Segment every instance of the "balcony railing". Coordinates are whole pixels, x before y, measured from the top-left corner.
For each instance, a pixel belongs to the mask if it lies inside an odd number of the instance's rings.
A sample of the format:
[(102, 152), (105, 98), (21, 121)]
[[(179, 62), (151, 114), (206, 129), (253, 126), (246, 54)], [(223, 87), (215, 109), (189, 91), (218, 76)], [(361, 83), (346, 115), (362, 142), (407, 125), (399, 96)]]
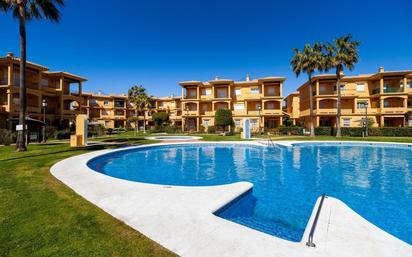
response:
[(398, 87), (387, 87), (385, 88), (384, 88), (383, 92), (386, 93), (395, 93), (404, 92), (403, 89), (404, 88)]

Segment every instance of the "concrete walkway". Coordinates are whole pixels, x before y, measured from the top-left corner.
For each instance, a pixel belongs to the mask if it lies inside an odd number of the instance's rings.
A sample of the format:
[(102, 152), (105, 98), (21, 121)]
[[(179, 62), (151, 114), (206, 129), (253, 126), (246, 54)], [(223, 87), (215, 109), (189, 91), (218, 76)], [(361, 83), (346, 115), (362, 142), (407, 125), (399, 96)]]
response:
[[(63, 160), (52, 167), (51, 171), (53, 175), (86, 199), (120, 220), (167, 248), (182, 256), (203, 256), (207, 257), (222, 256), (232, 257), (243, 256), (269, 256), (286, 257), (325, 256), (338, 257), (349, 256), (358, 257), (365, 256), (383, 257), (412, 256), (412, 246), (392, 236), (368, 222), (353, 211), (340, 201), (330, 197), (326, 198), (319, 219), (314, 238), (315, 248), (306, 247), (305, 243), (309, 232), (310, 226), (306, 229), (302, 242), (296, 243), (281, 239), (215, 216), (214, 212), (241, 195), (252, 189), (253, 185), (247, 182), (241, 182), (227, 185), (204, 187), (188, 187), (157, 185), (134, 182), (110, 177), (92, 170), (86, 165), (89, 160), (102, 154), (125, 149), (118, 149), (93, 152)], [(257, 142), (219, 142), (214, 144), (228, 143), (233, 144), (251, 144), (266, 147)], [(312, 224), (315, 215), (313, 213), (308, 224)], [(211, 144), (214, 142), (195, 142), (199, 144)], [(314, 205), (314, 212), (318, 209)]]

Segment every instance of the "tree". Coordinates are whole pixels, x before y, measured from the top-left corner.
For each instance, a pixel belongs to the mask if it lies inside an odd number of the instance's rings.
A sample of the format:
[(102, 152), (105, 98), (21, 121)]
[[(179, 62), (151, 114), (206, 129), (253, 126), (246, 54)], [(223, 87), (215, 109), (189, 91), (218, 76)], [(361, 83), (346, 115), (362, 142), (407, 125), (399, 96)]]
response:
[(218, 126), (222, 127), (223, 131), (224, 133), (225, 131), (227, 126), (229, 126), (233, 124), (233, 121), (232, 114), (231, 110), (225, 109), (218, 109), (215, 114), (215, 125)]
[(25, 138), (26, 132), (26, 106), (27, 102), (26, 87), (26, 58), (27, 60), (26, 51), (26, 22), (35, 19), (39, 20), (42, 19), (46, 19), (57, 23), (60, 19), (60, 13), (57, 7), (60, 6), (60, 7), (64, 6), (64, 0), (41, 0), (43, 1), (35, 0), (0, 0), (0, 10), (6, 12), (12, 11), (14, 17), (18, 19), (19, 23), (20, 43), (20, 72), (19, 77), (20, 77), (19, 100), (19, 123), (24, 129), (18, 132), (16, 146), (16, 151), (27, 151)]
[(309, 91), (310, 113), (310, 136), (313, 137), (315, 136), (314, 127), (313, 101), (313, 94), (312, 96), (313, 89), (312, 78), (313, 74), (317, 71), (323, 71), (327, 70), (326, 61), (326, 57), (323, 51), (324, 47), (322, 43), (315, 43), (312, 48), (310, 44), (306, 44), (301, 52), (298, 48), (294, 48), (295, 54), (291, 61), (291, 66), (293, 71), (297, 77), (303, 72), (308, 75)]
[(326, 64), (328, 68), (336, 68), (336, 87), (338, 94), (337, 108), (336, 125), (337, 130), (336, 137), (341, 137), (341, 127), (340, 123), (341, 113), (341, 80), (343, 76), (343, 72), (345, 67), (350, 70), (354, 69), (354, 65), (358, 62), (359, 56), (358, 51), (359, 41), (352, 41), (352, 35), (347, 35), (333, 40), (333, 43), (329, 43), (326, 48), (328, 53), (327, 52)]
[(151, 97), (148, 96), (146, 89), (142, 86), (134, 85), (129, 89), (128, 94), (129, 101), (135, 106), (135, 117), (136, 117), (135, 121), (136, 133), (138, 130), (138, 114), (142, 112), (143, 112), (143, 119), (144, 123), (143, 128), (144, 133), (146, 133), (146, 112), (152, 105), (152, 101)]
[(169, 121), (169, 113), (167, 112), (155, 112), (157, 113), (153, 113), (152, 118), (154, 122), (157, 126), (162, 126)]

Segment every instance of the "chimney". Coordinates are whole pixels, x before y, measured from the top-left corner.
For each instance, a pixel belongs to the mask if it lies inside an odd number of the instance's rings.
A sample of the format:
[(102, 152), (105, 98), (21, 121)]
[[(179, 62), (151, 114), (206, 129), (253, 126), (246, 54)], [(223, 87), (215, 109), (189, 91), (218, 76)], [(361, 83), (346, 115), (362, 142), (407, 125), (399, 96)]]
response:
[(98, 90), (98, 95), (101, 95), (102, 94), (101, 90)]
[(250, 75), (248, 73), (246, 76), (246, 81), (248, 81), (249, 83), (250, 79)]
[(7, 57), (14, 57), (14, 56), (13, 52), (7, 52)]
[(174, 98), (174, 93), (172, 93), (171, 96), (171, 98)]
[(384, 67), (380, 66), (382, 67), (379, 67), (378, 71), (379, 73), (383, 73), (384, 71)]
[(214, 80), (219, 80), (219, 77), (217, 76), (215, 76)]

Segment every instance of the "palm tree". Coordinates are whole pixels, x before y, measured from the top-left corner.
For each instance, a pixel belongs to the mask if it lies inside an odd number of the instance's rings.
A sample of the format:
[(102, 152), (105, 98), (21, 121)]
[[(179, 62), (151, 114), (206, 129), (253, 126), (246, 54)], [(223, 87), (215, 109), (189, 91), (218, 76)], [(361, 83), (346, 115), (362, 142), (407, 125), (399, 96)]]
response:
[(26, 132), (26, 95), (26, 33), (26, 22), (35, 19), (39, 20), (44, 19), (50, 20), (57, 23), (60, 19), (60, 13), (57, 6), (64, 7), (64, 0), (0, 0), (0, 10), (6, 12), (12, 11), (14, 17), (18, 19), (19, 23), (20, 41), (20, 69), (19, 108), (19, 125), (22, 125), (23, 129), (22, 131), (18, 131), (16, 146), (16, 151), (27, 151), (25, 138)]
[(326, 62), (325, 55), (323, 51), (324, 46), (320, 43), (315, 43), (312, 48), (310, 44), (306, 44), (301, 52), (298, 48), (294, 48), (295, 54), (291, 60), (291, 64), (293, 72), (295, 73), (297, 77), (303, 72), (308, 75), (309, 87), (310, 117), (310, 137), (315, 137), (314, 128), (313, 100), (313, 89), (312, 78), (313, 74), (317, 71), (324, 71), (327, 67), (325, 66)]
[(336, 87), (338, 94), (337, 108), (336, 125), (337, 132), (336, 133), (336, 137), (341, 137), (341, 126), (340, 122), (341, 114), (341, 80), (343, 76), (343, 71), (345, 67), (350, 70), (354, 69), (354, 65), (359, 61), (358, 47), (361, 43), (358, 41), (352, 41), (352, 35), (348, 35), (335, 39), (332, 44), (330, 42), (327, 46), (327, 56), (326, 60), (327, 62), (326, 66), (329, 68), (336, 68)]
[(135, 130), (137, 133), (138, 129), (138, 114), (142, 112), (143, 112), (143, 117), (144, 121), (143, 130), (145, 134), (146, 132), (146, 111), (152, 106), (152, 102), (151, 97), (148, 96), (146, 89), (142, 86), (134, 85), (129, 89), (128, 94), (129, 101), (134, 105), (136, 109), (135, 116)]

